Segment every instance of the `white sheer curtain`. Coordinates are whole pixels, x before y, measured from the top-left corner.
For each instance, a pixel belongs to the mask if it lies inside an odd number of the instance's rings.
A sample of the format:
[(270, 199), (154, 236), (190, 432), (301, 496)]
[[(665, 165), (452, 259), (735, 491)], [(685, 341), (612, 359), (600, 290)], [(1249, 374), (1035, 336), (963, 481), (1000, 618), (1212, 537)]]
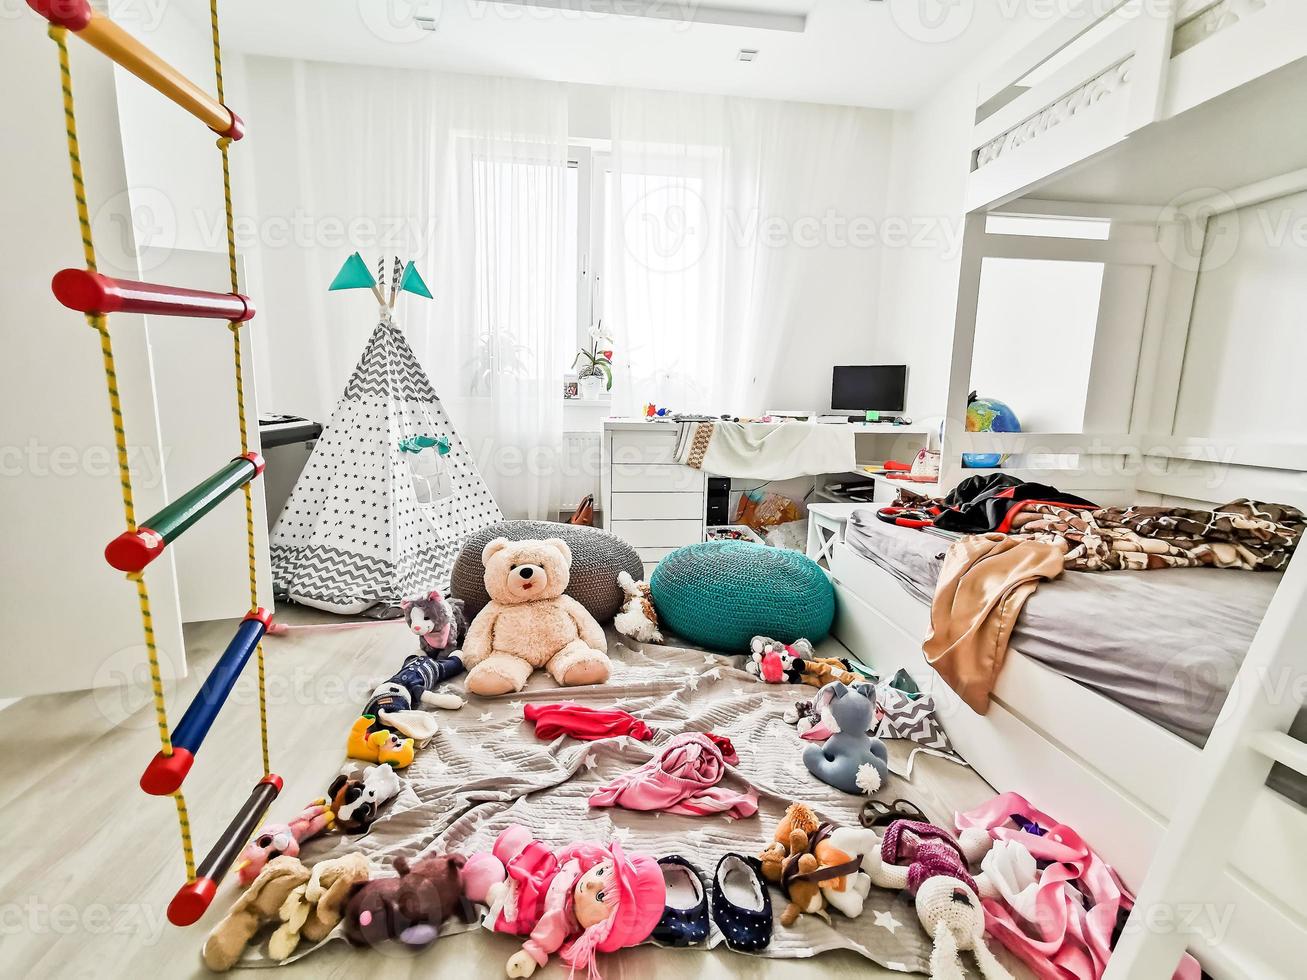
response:
[[(616, 337), (615, 399), (619, 413), (631, 414), (647, 401), (690, 411), (756, 413), (770, 407), (810, 408), (829, 388), (829, 364), (844, 352), (862, 349), (848, 337), (871, 338), (879, 255), (874, 233), (883, 215), (889, 132), (885, 114), (867, 110), (722, 97), (624, 90), (615, 94), (612, 111), (612, 151), (607, 196), (605, 324)], [(806, 386), (800, 398), (790, 380), (797, 374)]]
[(564, 88), (546, 83), (317, 63), (250, 59), (247, 68), (255, 111), (250, 119), (260, 225), (257, 242), (269, 365), (267, 409), (327, 419), (375, 321), (375, 303), (366, 291), (328, 294), (325, 288), (348, 253), (358, 249), (371, 269), (381, 254), (413, 258), (435, 297), (434, 302), (404, 295), (397, 317), (504, 512), (512, 517), (555, 517), (559, 507), (562, 435), (561, 366), (575, 326), (564, 322), (562, 276), (564, 183), (567, 165), (567, 106)]

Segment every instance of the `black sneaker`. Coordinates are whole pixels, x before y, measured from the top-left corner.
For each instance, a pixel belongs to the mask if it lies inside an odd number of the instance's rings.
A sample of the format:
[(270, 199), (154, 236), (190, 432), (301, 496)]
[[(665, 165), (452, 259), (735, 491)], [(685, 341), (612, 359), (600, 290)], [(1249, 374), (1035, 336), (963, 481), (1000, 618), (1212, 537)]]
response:
[(665, 908), (661, 918), (651, 934), (654, 941), (662, 945), (676, 947), (688, 947), (704, 942), (709, 936), (709, 913), (706, 887), (700, 872), (685, 859), (675, 854), (659, 859), (666, 890)]
[(755, 952), (769, 945), (773, 931), (771, 899), (757, 859), (734, 853), (728, 853), (721, 858), (714, 876), (712, 903), (713, 919), (730, 947), (736, 951)]

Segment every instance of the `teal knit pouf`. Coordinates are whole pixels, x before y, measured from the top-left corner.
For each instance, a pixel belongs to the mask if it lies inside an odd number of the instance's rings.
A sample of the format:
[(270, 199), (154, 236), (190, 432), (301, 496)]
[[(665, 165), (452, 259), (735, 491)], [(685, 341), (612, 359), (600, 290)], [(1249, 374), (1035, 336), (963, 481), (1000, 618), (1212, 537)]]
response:
[(797, 552), (738, 541), (717, 541), (691, 545), (675, 550), (658, 563), (649, 582), (659, 620), (673, 633), (702, 646), (732, 653), (746, 653), (753, 635), (765, 635), (789, 644), (802, 636), (815, 643), (829, 634), (835, 611), (834, 586), (816, 563)]

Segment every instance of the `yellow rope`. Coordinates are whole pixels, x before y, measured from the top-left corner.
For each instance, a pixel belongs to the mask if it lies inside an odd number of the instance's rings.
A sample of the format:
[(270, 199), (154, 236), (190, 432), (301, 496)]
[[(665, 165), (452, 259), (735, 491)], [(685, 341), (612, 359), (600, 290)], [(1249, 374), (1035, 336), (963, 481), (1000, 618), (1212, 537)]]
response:
[[(81, 161), (65, 27), (50, 26), (48, 33), (57, 46), (68, 148), (79, 226), (87, 269), (95, 271), (97, 266)], [(106, 318), (98, 314), (88, 314), (87, 323), (99, 334), (108, 396), (111, 412), (124, 516), (128, 529), (137, 530), (132, 482), (113, 346)], [(156, 719), (162, 754), (166, 756), (173, 754), (148, 588), (141, 574), (128, 575), (135, 582), (149, 668)], [(174, 795), (188, 881), (195, 879), (195, 868), (188, 813), (184, 797), (180, 789)]]
[[(234, 225), (234, 212), (229, 155), (230, 138), (224, 136), (217, 140), (222, 168), (230, 289), (233, 294), (240, 291)], [(243, 377), (243, 356), (240, 321), (233, 321), (228, 324), (233, 338), (233, 347), (238, 427), (242, 454), (249, 452)], [(258, 588), (255, 527), (251, 484), (247, 481), (243, 486), (247, 539), (247, 559), (251, 610), (258, 607)], [(263, 646), (261, 642), (256, 648), (257, 682), (262, 762), (265, 776), (270, 773), (270, 761), (266, 689), (266, 670)], [(225, 102), (217, 0), (210, 0), (210, 14), (217, 97), (220, 102)]]

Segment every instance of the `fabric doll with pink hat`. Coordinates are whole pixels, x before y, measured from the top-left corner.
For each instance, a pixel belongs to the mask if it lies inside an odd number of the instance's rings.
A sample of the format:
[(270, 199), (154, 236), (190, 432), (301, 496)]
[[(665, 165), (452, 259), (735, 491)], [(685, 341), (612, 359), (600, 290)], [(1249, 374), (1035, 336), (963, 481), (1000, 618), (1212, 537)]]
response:
[(514, 824), (499, 834), (490, 852), (474, 855), (463, 868), (462, 883), (467, 899), (490, 905), (483, 924), (494, 931), (528, 937), (521, 950), (509, 959), (506, 972), (509, 977), (529, 977), (557, 951), (572, 970), (584, 969), (591, 980), (603, 980), (596, 961), (597, 954), (639, 944), (649, 937), (664, 912), (666, 894), (663, 874), (655, 859), (645, 855), (626, 855), (615, 841), (609, 848), (589, 841), (571, 845), (557, 851), (533, 837), (524, 826)]

